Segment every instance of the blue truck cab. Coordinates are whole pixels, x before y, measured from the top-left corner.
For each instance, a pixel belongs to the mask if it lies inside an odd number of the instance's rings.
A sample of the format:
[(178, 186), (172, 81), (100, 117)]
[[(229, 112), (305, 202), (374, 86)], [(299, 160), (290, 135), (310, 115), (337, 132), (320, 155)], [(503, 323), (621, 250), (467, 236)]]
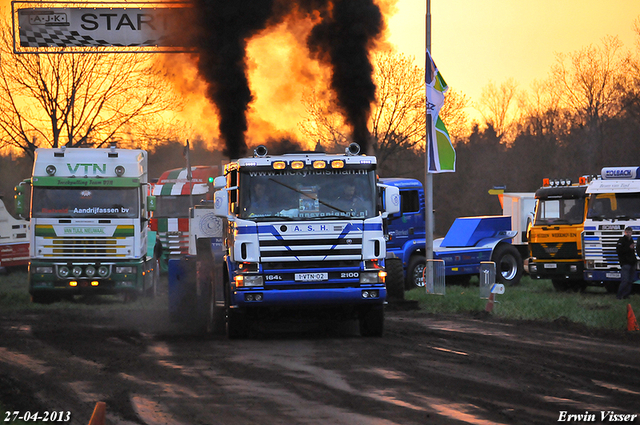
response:
[[(444, 238), (435, 239), (433, 243), (434, 259), (444, 260), (447, 283), (467, 284), (470, 277), (479, 273), (481, 262), (492, 261), (496, 263), (497, 280), (502, 284), (513, 285), (518, 283), (524, 271), (521, 255), (511, 242), (518, 232), (512, 229), (510, 216), (480, 216), (457, 218)], [(400, 212), (389, 216), (386, 221), (388, 287), (392, 287), (393, 272), (394, 264), (401, 263), (405, 289), (424, 286), (423, 272), (425, 265), (426, 244), (425, 219), (425, 193), (420, 180), (404, 178), (380, 178), (380, 184), (397, 187), (400, 192)]]

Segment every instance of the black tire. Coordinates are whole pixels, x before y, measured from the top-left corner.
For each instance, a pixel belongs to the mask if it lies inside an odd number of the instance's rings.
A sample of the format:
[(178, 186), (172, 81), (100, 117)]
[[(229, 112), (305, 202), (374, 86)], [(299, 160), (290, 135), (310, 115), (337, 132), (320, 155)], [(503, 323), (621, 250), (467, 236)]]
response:
[(229, 339), (237, 339), (242, 338), (246, 336), (248, 332), (247, 320), (243, 312), (240, 312), (234, 309), (228, 309), (226, 317), (226, 334)]
[(605, 283), (604, 281), (604, 286), (607, 292), (610, 293), (617, 294), (619, 288), (620, 282), (614, 281), (606, 281)]
[(570, 281), (569, 281), (565, 279), (552, 279), (552, 283), (554, 288), (557, 292), (567, 292), (570, 288)]
[(492, 260), (496, 265), (496, 281), (507, 286), (513, 286), (518, 285), (522, 277), (524, 271), (522, 259), (517, 249), (510, 244), (504, 243), (500, 243), (494, 250), (492, 256)]
[(425, 284), (424, 279), (424, 270), (426, 266), (426, 260), (424, 256), (416, 255), (411, 257), (409, 264), (407, 268), (407, 274), (406, 278), (405, 287), (408, 290), (413, 289), (419, 287), (423, 288)]
[(384, 327), (384, 311), (383, 306), (374, 306), (361, 312), (359, 318), (359, 327), (361, 336), (366, 337), (379, 337), (383, 335)]
[(31, 295), (31, 299), (32, 303), (41, 304), (51, 304), (57, 301), (58, 301), (58, 297), (52, 294), (44, 293), (34, 293), (32, 294)]
[(389, 258), (385, 260), (387, 274), (386, 279), (387, 295), (390, 300), (404, 300), (404, 274), (402, 262), (399, 258)]
[(196, 307), (195, 330), (197, 334), (206, 335), (212, 332), (213, 322), (213, 310), (214, 304), (212, 290), (212, 281), (211, 283), (212, 274), (211, 259), (207, 257), (206, 253), (202, 253), (199, 251), (197, 256), (196, 267)]

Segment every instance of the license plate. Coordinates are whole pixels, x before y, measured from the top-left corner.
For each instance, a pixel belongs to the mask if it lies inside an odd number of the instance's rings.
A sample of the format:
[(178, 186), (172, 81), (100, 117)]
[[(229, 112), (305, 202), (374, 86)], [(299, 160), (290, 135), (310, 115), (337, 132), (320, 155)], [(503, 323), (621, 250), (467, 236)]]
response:
[(553, 263), (546, 263), (545, 265), (544, 263), (544, 268), (547, 269), (555, 269), (557, 268), (557, 264)]
[(621, 278), (621, 274), (618, 272), (607, 272), (606, 275), (607, 278), (612, 278), (617, 279)]
[(296, 273), (294, 277), (296, 282), (297, 281), (321, 281), (328, 280), (328, 273)]

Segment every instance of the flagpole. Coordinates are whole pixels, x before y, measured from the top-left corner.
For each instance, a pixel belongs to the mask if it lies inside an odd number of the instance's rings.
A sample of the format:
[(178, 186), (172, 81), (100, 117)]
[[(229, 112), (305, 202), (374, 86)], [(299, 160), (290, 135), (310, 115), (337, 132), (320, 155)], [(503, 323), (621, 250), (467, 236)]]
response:
[[(432, 128), (430, 120), (431, 116), (425, 108), (426, 119), (425, 150), (425, 189), (426, 193), (425, 200), (425, 224), (426, 260), (433, 260), (433, 231), (434, 227), (433, 206), (433, 175), (429, 172), (428, 140), (429, 142), (428, 134)], [(431, 25), (430, 0), (426, 0), (426, 50), (431, 51)], [(425, 73), (429, 66), (429, 55), (425, 53)], [(425, 84), (425, 97), (428, 92)], [(425, 105), (429, 102), (427, 98)]]

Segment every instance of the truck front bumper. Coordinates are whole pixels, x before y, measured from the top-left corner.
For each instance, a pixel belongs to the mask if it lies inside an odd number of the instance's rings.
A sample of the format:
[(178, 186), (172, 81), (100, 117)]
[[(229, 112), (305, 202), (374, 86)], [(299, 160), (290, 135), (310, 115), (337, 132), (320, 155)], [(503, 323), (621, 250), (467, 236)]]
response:
[(320, 289), (266, 289), (261, 287), (237, 289), (233, 291), (232, 305), (239, 307), (290, 307), (332, 305), (382, 305), (386, 298), (386, 289), (384, 285), (373, 285), (365, 287), (332, 288)]
[(558, 279), (581, 280), (583, 279), (583, 275), (584, 265), (582, 260), (576, 261), (566, 261), (561, 262), (557, 261), (533, 261), (529, 263), (529, 273), (532, 279)]

